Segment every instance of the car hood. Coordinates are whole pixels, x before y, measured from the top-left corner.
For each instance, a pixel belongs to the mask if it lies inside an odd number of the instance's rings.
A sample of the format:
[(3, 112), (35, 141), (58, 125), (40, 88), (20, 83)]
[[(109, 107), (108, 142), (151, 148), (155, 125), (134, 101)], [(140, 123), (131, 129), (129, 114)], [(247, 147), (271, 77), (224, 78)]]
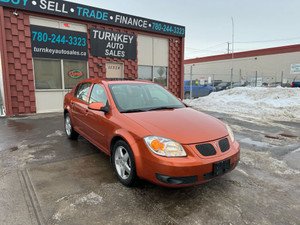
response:
[(182, 144), (189, 144), (209, 141), (217, 139), (228, 135), (228, 132), (224, 123), (217, 119), (204, 113), (195, 110), (190, 108), (178, 108), (180, 109), (164, 110), (154, 111), (134, 113), (124, 113), (125, 116), (142, 126), (145, 129), (149, 131), (149, 135), (154, 135), (172, 139)]

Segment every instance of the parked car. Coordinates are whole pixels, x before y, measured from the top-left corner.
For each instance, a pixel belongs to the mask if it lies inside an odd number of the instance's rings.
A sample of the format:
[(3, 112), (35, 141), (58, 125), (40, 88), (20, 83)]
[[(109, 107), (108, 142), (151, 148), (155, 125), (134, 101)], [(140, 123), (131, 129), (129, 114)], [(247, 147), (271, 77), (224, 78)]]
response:
[(216, 86), (216, 91), (219, 91), (227, 89), (227, 87), (230, 87), (231, 86), (231, 82), (223, 82), (219, 84)]
[(124, 81), (100, 79), (87, 79), (78, 83), (70, 93), (66, 94), (64, 101), (64, 117), (65, 131), (68, 138), (76, 139), (79, 134), (110, 156), (113, 167), (117, 177), (121, 183), (127, 186), (131, 186), (140, 178), (160, 185), (172, 187), (180, 187), (193, 185), (205, 182), (218, 177), (234, 169), (238, 163), (240, 156), (240, 148), (238, 143), (234, 138), (232, 131), (228, 125), (213, 117), (188, 107), (176, 97), (160, 85), (145, 81)]
[[(241, 83), (241, 82), (235, 82), (232, 84), (232, 88), (239, 87), (243, 87), (246, 85)], [(227, 89), (231, 89), (231, 85), (230, 85), (225, 88)]]
[[(215, 91), (217, 90), (213, 87), (206, 84), (202, 85), (201, 85), (199, 81), (193, 80), (192, 83), (192, 97), (194, 98), (203, 97), (201, 96), (206, 96)], [(188, 99), (189, 97), (190, 99), (190, 80), (186, 80), (185, 82), (184, 80), (184, 98)]]
[(300, 76), (296, 77), (295, 77), (292, 83), (292, 87), (300, 87)]
[(215, 80), (212, 82), (212, 86), (216, 87), (218, 85), (224, 81), (221, 80)]
[(269, 83), (267, 87), (280, 87), (281, 86), (281, 82), (271, 82), (273, 83)]

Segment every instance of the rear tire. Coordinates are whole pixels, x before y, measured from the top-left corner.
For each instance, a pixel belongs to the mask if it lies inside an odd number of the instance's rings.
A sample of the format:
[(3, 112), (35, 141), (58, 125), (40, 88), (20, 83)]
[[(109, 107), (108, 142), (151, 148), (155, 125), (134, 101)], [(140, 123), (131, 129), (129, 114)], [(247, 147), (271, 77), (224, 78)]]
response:
[(132, 151), (130, 147), (125, 141), (121, 140), (118, 140), (114, 146), (114, 148), (112, 154), (112, 163), (118, 179), (122, 184), (129, 187), (134, 185), (138, 179), (136, 172), (135, 162), (134, 157)]
[(65, 116), (64, 122), (65, 128), (65, 132), (67, 136), (69, 139), (73, 139), (73, 140), (77, 139), (79, 134), (75, 131), (72, 125), (72, 123), (69, 113), (66, 113)]

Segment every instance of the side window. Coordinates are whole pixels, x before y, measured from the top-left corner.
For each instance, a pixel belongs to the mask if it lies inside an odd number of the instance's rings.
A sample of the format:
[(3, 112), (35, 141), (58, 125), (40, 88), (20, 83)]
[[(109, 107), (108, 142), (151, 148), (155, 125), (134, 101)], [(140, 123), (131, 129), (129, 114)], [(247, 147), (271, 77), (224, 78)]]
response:
[(200, 86), (200, 82), (197, 80), (195, 81), (193, 81), (192, 84), (194, 86)]
[(102, 86), (98, 84), (94, 84), (93, 88), (90, 95), (89, 103), (100, 102), (102, 102), (105, 106), (107, 103), (107, 97), (103, 87)]
[(88, 93), (91, 83), (83, 83), (79, 85), (76, 89), (76, 91), (74, 95), (75, 97), (85, 102), (88, 102), (87, 99), (88, 101), (87, 97)]

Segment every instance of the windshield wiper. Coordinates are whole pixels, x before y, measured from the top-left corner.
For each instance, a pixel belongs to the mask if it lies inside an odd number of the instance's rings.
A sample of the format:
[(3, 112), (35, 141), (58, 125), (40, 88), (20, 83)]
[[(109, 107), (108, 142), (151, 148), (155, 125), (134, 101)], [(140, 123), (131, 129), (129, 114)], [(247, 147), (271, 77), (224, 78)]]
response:
[(121, 113), (129, 113), (140, 112), (144, 112), (148, 110), (138, 109), (131, 109), (127, 110), (121, 111)]
[(149, 109), (147, 110), (150, 111), (161, 110), (172, 109), (179, 108), (177, 107), (167, 106), (163, 106), (161, 107), (157, 107)]

